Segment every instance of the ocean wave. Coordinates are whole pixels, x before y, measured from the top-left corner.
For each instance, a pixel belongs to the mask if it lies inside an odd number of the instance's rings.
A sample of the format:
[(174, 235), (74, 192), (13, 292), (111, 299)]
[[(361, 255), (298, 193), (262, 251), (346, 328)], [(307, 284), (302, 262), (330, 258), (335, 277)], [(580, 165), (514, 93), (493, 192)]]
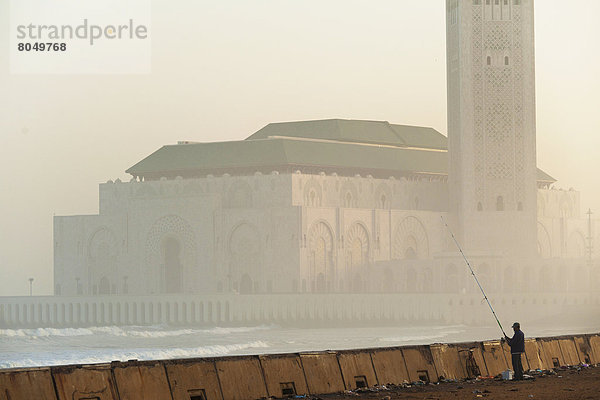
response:
[(119, 351), (115, 350), (107, 351), (63, 351), (56, 353), (39, 353), (32, 357), (26, 357), (15, 360), (6, 360), (0, 361), (0, 368), (30, 367), (60, 365), (79, 364), (86, 364), (107, 363), (112, 361), (143, 360), (172, 359), (203, 357), (214, 357), (228, 355), (233, 355), (251, 349), (262, 349), (270, 347), (269, 343), (262, 341), (253, 341), (253, 342), (223, 345), (214, 345), (190, 348), (152, 349), (135, 349)]
[(60, 329), (54, 328), (37, 328), (35, 329), (0, 329), (0, 337), (13, 337), (34, 338), (56, 336), (60, 337), (81, 336), (87, 336), (95, 334), (91, 328), (64, 328)]
[(115, 326), (80, 328), (47, 328), (25, 329), (0, 329), (0, 337), (17, 338), (29, 338), (33, 339), (47, 337), (66, 337), (87, 336), (97, 334), (103, 334), (111, 336), (126, 337), (158, 338), (173, 337), (188, 335), (211, 334), (223, 336), (238, 333), (246, 333), (256, 331), (267, 330), (275, 328), (276, 326), (264, 325), (253, 327), (217, 327), (205, 329), (194, 329), (190, 328), (182, 329), (174, 329), (170, 330), (168, 326), (161, 325), (147, 327), (143, 326), (129, 326), (123, 327)]
[(441, 339), (447, 336), (446, 334), (440, 334), (436, 335), (405, 336), (389, 337), (383, 337), (377, 338), (378, 341), (383, 342), (392, 342), (401, 344), (406, 342), (425, 341), (429, 341), (434, 340)]

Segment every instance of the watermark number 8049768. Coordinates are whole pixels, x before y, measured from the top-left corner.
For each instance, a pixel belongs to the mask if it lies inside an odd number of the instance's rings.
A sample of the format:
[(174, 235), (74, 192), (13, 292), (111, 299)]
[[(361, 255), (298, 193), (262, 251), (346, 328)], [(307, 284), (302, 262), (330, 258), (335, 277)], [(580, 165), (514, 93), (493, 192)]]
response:
[(62, 51), (62, 52), (66, 51), (67, 47), (66, 43), (39, 42), (30, 43), (28, 42), (19, 42), (17, 46), (18, 51), (23, 51), (30, 52), (28, 51), (47, 52), (52, 52), (50, 51), (57, 52)]

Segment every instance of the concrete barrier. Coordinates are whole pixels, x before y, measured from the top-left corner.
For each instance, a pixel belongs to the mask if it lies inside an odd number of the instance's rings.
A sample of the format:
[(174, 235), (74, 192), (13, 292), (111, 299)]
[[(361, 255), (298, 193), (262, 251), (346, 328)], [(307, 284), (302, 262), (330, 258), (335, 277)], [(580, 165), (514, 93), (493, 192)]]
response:
[[(502, 347), (504, 354), (504, 355), (508, 369), (513, 370), (514, 370), (513, 366), (512, 365), (512, 356), (511, 349), (507, 342), (502, 342)], [(522, 366), (524, 371), (527, 371), (531, 369), (527, 358), (526, 353), (522, 353), (521, 356), (521, 360)]]
[(478, 376), (487, 376), (489, 375), (482, 352), (481, 344), (477, 342), (473, 342), (471, 343), (462, 343), (454, 345), (457, 349), (461, 365), (464, 366), (466, 377), (471, 378), (475, 378)]
[(119, 400), (116, 389), (116, 386), (111, 371), (110, 364), (101, 364), (103, 365), (71, 366), (52, 367), (51, 372), (54, 379), (57, 395), (59, 400), (69, 400), (85, 398), (101, 400)]
[(525, 339), (525, 353), (530, 370), (547, 369), (544, 365), (542, 359), (541, 355), (541, 351), (538, 345), (538, 342), (534, 339)]
[(579, 359), (581, 363), (588, 364), (592, 364), (592, 351), (589, 342), (588, 337), (584, 336), (574, 336), (573, 339)]
[(301, 361), (299, 356), (295, 354), (284, 354), (282, 355), (265, 355), (259, 356), (269, 396), (278, 398), (296, 395), (304, 395), (309, 393)]
[(571, 338), (558, 339), (561, 352), (564, 358), (566, 365), (570, 366), (577, 365), (581, 363), (574, 340)]
[(588, 339), (590, 346), (592, 359), (592, 363), (596, 364), (600, 364), (600, 336), (598, 335), (592, 335), (588, 337)]
[[(480, 343), (436, 344), (429, 346), (410, 346), (393, 348), (327, 352), (141, 362), (135, 361), (106, 364), (63, 366), (59, 367), (0, 370), (0, 400), (40, 399), (47, 400), (237, 400), (312, 394), (327, 394), (379, 384), (411, 382), (420, 380), (434, 382), (441, 376), (451, 379), (473, 378), (479, 375), (496, 375), (511, 367), (509, 346), (498, 341)], [(546, 369), (566, 365), (576, 365), (582, 362), (593, 364), (600, 363), (600, 336), (596, 334), (568, 337), (525, 339), (524, 369)]]
[(394, 349), (371, 350), (371, 355), (374, 369), (380, 384), (388, 384), (390, 383), (399, 384), (410, 380), (402, 352), (400, 348)]
[(221, 400), (223, 399), (221, 390), (215, 367), (214, 360), (210, 359), (192, 359), (190, 360), (168, 361), (163, 362), (171, 389), (173, 400)]
[(491, 376), (495, 376), (508, 369), (509, 367), (505, 357), (504, 351), (499, 341), (491, 341), (482, 343), (483, 353), (483, 358), (484, 358), (488, 373)]
[(548, 369), (557, 368), (566, 365), (564, 358), (560, 349), (559, 342), (555, 339), (551, 338), (549, 339), (537, 339), (540, 352), (544, 369)]
[(432, 354), (429, 346), (416, 346), (412, 347), (402, 347), (402, 351), (410, 381), (436, 382), (438, 379), (438, 375), (434, 363)]
[(369, 387), (377, 385), (378, 381), (375, 372), (371, 358), (371, 354), (367, 351), (340, 351), (337, 355), (342, 375), (344, 379), (345, 387), (348, 390), (352, 390), (363, 387)]
[(23, 400), (27, 399), (46, 400), (56, 400), (56, 397), (50, 370), (49, 368), (29, 368), (27, 369), (9, 369), (0, 371), (0, 400)]
[(309, 392), (312, 394), (325, 394), (339, 392), (343, 391), (345, 387), (338, 361), (335, 352), (324, 352), (320, 353), (301, 353), (300, 357), (305, 374)]
[(232, 357), (216, 359), (215, 363), (218, 377), (221, 384), (222, 395), (224, 400), (236, 400), (257, 399), (267, 397), (267, 389), (258, 357), (254, 356), (247, 356), (243, 357)]
[(466, 370), (466, 357), (465, 360), (465, 364), (462, 363), (459, 354), (459, 348), (455, 346), (451, 346), (444, 344), (435, 344), (430, 346), (430, 349), (433, 357), (435, 368), (439, 376), (442, 376), (448, 379), (463, 379), (468, 377)]
[(124, 363), (114, 361), (111, 365), (120, 397), (120, 400), (168, 400), (172, 398), (169, 386), (163, 365), (159, 362), (149, 361), (144, 362), (132, 361)]

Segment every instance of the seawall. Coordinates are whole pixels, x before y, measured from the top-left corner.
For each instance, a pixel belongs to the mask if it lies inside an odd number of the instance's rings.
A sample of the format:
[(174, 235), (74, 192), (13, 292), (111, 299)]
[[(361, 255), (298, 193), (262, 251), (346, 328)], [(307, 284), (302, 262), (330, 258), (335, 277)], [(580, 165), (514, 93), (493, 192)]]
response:
[[(0, 370), (0, 400), (243, 400), (309, 394), (327, 394), (369, 386), (417, 381), (436, 381), (443, 377), (449, 379), (496, 375), (510, 367), (510, 353), (507, 345), (498, 341), (395, 347), (340, 351), (170, 360), (114, 362), (108, 364), (78, 365)], [(581, 335), (527, 339), (523, 362), (524, 369), (549, 369), (560, 366), (600, 363), (600, 334)]]

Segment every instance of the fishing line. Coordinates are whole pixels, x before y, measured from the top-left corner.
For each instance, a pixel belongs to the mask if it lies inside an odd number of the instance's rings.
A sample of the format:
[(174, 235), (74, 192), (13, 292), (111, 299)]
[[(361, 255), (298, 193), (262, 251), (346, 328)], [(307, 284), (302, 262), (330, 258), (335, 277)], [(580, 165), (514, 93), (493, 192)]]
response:
[(489, 300), (475, 274), (471, 266), (462, 249), (454, 235), (452, 231), (447, 224), (442, 215), (441, 219), (451, 235), (454, 241), (470, 271), (475, 280), (485, 299), (490, 309), (504, 336), (506, 335), (500, 322), (497, 317), (495, 312)]

